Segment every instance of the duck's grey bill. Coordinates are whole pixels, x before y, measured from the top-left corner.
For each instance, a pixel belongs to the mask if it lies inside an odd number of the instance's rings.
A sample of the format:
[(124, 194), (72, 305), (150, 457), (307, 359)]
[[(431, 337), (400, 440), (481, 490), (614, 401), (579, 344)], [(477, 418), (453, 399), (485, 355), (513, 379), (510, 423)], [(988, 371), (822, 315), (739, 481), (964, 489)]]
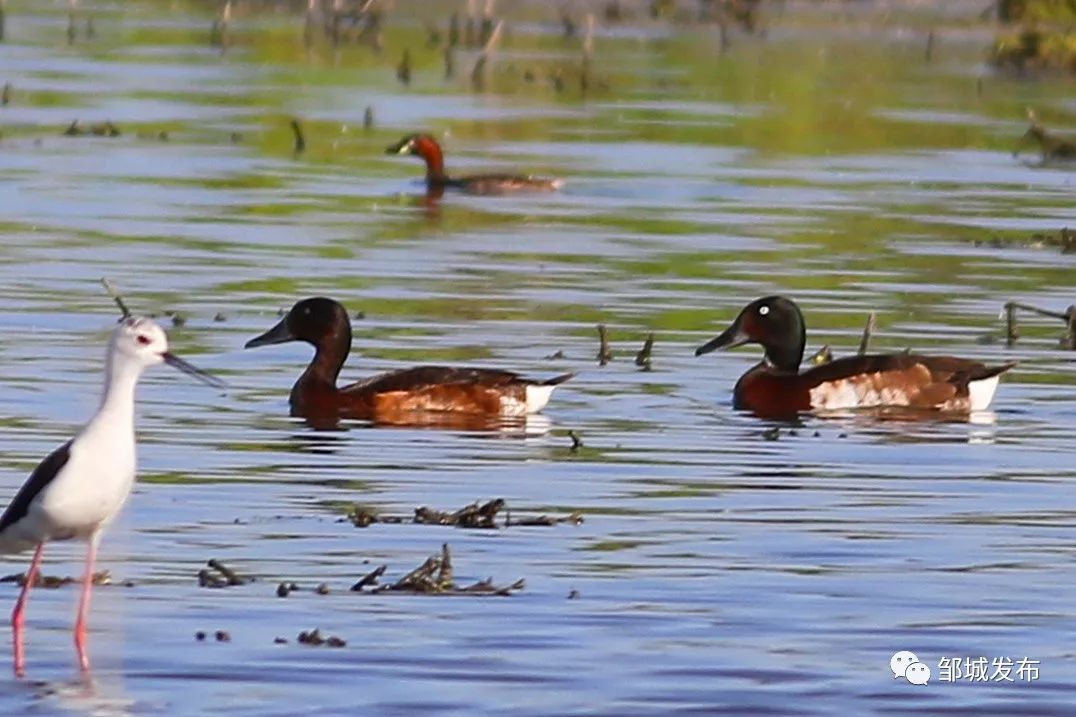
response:
[(734, 348), (745, 344), (750, 341), (750, 337), (741, 328), (738, 321), (721, 334), (695, 350), (695, 356), (700, 356), (716, 350)]
[(276, 325), (264, 333), (250, 340), (246, 343), (244, 348), (250, 348), (283, 343), (295, 340), (287, 325), (287, 316)]

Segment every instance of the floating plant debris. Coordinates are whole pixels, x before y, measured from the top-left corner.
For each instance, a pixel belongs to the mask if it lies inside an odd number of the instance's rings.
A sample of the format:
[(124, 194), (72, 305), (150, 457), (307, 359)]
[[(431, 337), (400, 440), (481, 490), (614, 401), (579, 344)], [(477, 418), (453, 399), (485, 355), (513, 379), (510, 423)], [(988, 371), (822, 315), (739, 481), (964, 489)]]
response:
[[(296, 640), (300, 644), (312, 646), (324, 646), (336, 648), (341, 648), (346, 646), (346, 641), (340, 637), (334, 636), (323, 637), (318, 627), (312, 630), (300, 632)], [(279, 642), (284, 638), (277, 638), (275, 642)]]
[(1076, 231), (1065, 227), (1055, 233), (1049, 232), (1036, 232), (1025, 238), (1015, 238), (1011, 239), (1000, 237), (993, 237), (987, 240), (977, 239), (973, 242), (974, 246), (986, 246), (994, 248), (1005, 248), (1018, 247), (1034, 249), (1053, 248), (1058, 248), (1062, 254), (1076, 253)]
[(498, 586), (489, 578), (461, 587), (454, 582), (454, 574), (449, 546), (446, 542), (442, 546), (440, 554), (431, 556), (420, 565), (393, 583), (381, 585), (378, 581), (386, 570), (386, 566), (381, 566), (362, 578), (350, 589), (354, 592), (363, 592), (369, 594), (379, 594), (387, 592), (414, 594), (506, 596), (524, 588), (526, 582), (522, 578), (508, 585)]
[(102, 123), (96, 123), (84, 128), (77, 119), (68, 126), (62, 134), (65, 136), (94, 136), (117, 137), (122, 134), (120, 130), (115, 124), (110, 121), (106, 121)]
[[(367, 506), (353, 505), (348, 512), (345, 519), (357, 527), (364, 528), (376, 523), (383, 524), (411, 524), (434, 525), (481, 529), (495, 529), (512, 525), (519, 526), (552, 526), (562, 523), (581, 524), (585, 520), (579, 512), (572, 512), (566, 516), (554, 517), (544, 515), (520, 518), (513, 518), (506, 510), (506, 502), (500, 498), (482, 502), (477, 501), (454, 511), (442, 511), (423, 506), (416, 508), (412, 516), (390, 515), (379, 514)], [(506, 518), (502, 526), (497, 523), (497, 515), (505, 510)], [(573, 438), (573, 446), (582, 446), (582, 442), (569, 431), (569, 436)]]
[[(82, 578), (51, 576), (47, 576), (39, 574), (34, 581), (33, 588), (41, 587), (51, 589), (59, 588), (71, 584), (79, 584), (83, 582)], [(91, 580), (92, 584), (96, 586), (114, 584), (109, 570), (104, 570), (93, 573)], [(20, 587), (26, 584), (26, 573), (14, 573), (0, 578), (0, 583), (14, 583)], [(129, 581), (125, 581), (117, 584), (127, 587), (133, 587), (134, 583)]]
[(199, 571), (198, 576), (199, 586), (207, 588), (220, 588), (246, 584), (254, 580), (250, 578), (243, 578), (219, 561), (211, 558), (207, 563), (207, 567)]

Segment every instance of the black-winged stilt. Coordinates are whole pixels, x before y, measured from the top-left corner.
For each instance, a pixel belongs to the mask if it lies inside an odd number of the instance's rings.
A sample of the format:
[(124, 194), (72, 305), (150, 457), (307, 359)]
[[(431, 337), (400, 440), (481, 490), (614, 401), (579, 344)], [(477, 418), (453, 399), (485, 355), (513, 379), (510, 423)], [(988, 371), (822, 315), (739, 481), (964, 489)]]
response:
[(51, 540), (86, 539), (87, 545), (84, 575), (74, 637), (81, 668), (88, 671), (89, 665), (85, 650), (87, 621), (95, 559), (101, 533), (121, 509), (131, 491), (135, 477), (136, 449), (134, 430), (134, 390), (144, 368), (164, 362), (217, 387), (224, 383), (169, 353), (166, 333), (151, 319), (127, 317), (114, 330), (107, 350), (104, 389), (98, 410), (75, 436), (44, 459), (22, 486), (0, 519), (0, 553), (12, 553), (34, 548), (33, 559), (11, 617), (14, 647), (14, 668), (17, 675), (24, 675), (23, 624), (28, 595), (39, 574), (44, 544)]

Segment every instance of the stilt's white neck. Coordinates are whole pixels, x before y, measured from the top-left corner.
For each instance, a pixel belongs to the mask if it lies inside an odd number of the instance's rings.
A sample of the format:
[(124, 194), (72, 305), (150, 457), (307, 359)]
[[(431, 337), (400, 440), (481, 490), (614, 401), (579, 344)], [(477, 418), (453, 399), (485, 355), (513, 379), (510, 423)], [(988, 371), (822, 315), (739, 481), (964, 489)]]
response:
[(92, 420), (103, 420), (112, 426), (133, 425), (135, 389), (143, 368), (138, 362), (127, 356), (119, 355), (114, 351), (110, 350), (106, 359), (105, 380), (102, 397), (96, 414)]

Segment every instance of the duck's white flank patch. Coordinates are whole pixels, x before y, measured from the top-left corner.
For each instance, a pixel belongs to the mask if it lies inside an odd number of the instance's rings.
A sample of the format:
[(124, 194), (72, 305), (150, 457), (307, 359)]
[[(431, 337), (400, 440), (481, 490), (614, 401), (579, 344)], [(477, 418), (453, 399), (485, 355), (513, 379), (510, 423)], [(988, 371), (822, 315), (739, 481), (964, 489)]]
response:
[(536, 413), (547, 405), (556, 386), (552, 385), (528, 385), (525, 392), (526, 400), (525, 413), (528, 414)]
[(989, 378), (973, 381), (968, 384), (971, 411), (985, 411), (991, 403), (999, 383), (1000, 375), (996, 375)]

